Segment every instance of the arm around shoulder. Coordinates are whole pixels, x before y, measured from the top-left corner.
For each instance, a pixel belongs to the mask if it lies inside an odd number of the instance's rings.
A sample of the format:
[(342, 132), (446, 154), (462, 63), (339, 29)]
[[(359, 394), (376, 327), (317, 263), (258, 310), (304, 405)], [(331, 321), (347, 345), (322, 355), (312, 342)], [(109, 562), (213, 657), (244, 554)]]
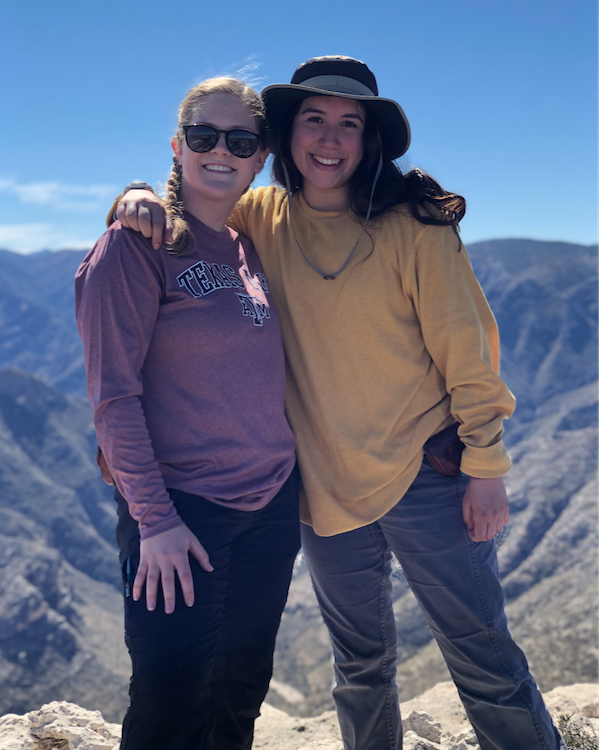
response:
[(106, 220), (109, 227), (115, 220), (120, 221), (123, 226), (140, 233), (145, 237), (152, 240), (153, 249), (159, 249), (163, 241), (172, 242), (171, 224), (165, 212), (164, 206), (159, 196), (158, 197), (148, 185), (148, 189), (139, 188), (131, 189), (126, 188), (112, 205)]

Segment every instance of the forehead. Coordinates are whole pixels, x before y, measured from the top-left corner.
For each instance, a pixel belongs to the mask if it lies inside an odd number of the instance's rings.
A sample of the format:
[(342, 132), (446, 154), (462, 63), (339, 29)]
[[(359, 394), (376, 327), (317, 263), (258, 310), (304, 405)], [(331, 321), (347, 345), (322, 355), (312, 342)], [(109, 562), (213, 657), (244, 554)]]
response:
[(300, 106), (299, 114), (308, 109), (318, 110), (334, 116), (342, 116), (352, 114), (364, 117), (364, 106), (357, 100), (334, 96), (315, 96), (309, 97), (303, 100)]
[(229, 129), (242, 126), (246, 129), (254, 128), (254, 117), (250, 109), (236, 95), (225, 93), (213, 93), (203, 96), (191, 111), (188, 124), (200, 122), (211, 125), (218, 126), (223, 129)]

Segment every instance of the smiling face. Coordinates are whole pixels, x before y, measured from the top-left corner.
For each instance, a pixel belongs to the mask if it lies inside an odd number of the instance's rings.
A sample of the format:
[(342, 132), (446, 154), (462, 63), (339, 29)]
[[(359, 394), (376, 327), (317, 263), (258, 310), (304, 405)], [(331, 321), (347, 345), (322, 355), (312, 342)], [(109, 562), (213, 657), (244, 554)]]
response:
[[(212, 149), (203, 153), (196, 153), (188, 147), (184, 137), (175, 137), (172, 142), (173, 149), (182, 167), (182, 193), (183, 201), (187, 209), (198, 216), (196, 208), (202, 204), (206, 207), (221, 204), (225, 207), (231, 205), (227, 211), (227, 215), (244, 190), (249, 186), (256, 174), (260, 172), (264, 164), (268, 151), (260, 147), (253, 156), (246, 158), (235, 157), (228, 150), (224, 135), (220, 134), (219, 139)], [(203, 124), (211, 126), (218, 130), (245, 130), (259, 134), (258, 123), (248, 107), (235, 94), (223, 93), (206, 94), (194, 109), (186, 124)]]
[(363, 136), (365, 124), (365, 115), (362, 105), (355, 100), (332, 96), (317, 96), (304, 99), (294, 119), (291, 142), (291, 155), (303, 178), (303, 190), (306, 200), (314, 207), (337, 205), (340, 209), (346, 207), (350, 180), (363, 157)]

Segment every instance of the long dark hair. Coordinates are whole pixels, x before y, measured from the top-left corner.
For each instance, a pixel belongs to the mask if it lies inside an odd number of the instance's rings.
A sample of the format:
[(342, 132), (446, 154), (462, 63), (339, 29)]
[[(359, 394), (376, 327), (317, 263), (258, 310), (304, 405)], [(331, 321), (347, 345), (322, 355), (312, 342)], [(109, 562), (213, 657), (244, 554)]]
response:
[[(462, 196), (444, 190), (434, 178), (416, 167), (404, 175), (394, 161), (384, 159), (382, 168), (373, 197), (371, 217), (380, 217), (397, 206), (406, 204), (414, 218), (424, 224), (452, 226), (458, 233), (458, 225), (466, 211), (466, 201)], [(379, 160), (380, 144), (375, 121), (367, 105), (361, 102), (365, 111), (364, 156), (351, 178), (349, 197), (349, 207), (358, 220), (366, 218), (373, 181)], [(283, 164), (287, 167), (292, 195), (301, 189), (303, 178), (292, 158), (290, 145), (294, 118), (300, 108), (301, 100), (291, 107), (284, 120), (274, 131), (270, 145), (274, 155), (272, 166), (272, 178), (285, 188), (286, 182)]]

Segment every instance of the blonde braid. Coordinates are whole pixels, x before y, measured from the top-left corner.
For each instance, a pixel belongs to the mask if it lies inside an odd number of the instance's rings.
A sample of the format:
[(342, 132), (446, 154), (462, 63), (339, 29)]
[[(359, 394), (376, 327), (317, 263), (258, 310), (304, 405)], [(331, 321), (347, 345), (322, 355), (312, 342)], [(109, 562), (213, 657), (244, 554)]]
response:
[(183, 256), (190, 254), (193, 250), (195, 245), (195, 239), (183, 216), (184, 205), (181, 196), (182, 166), (177, 158), (173, 156), (173, 165), (167, 185), (167, 191), (165, 205), (166, 212), (171, 221), (173, 236), (173, 242), (167, 244), (167, 249), (170, 255)]
[[(267, 139), (267, 129), (263, 103), (259, 94), (251, 87), (239, 80), (227, 77), (218, 77), (202, 82), (189, 91), (179, 109), (178, 127), (175, 137), (181, 144), (184, 138), (183, 125), (191, 123), (194, 113), (205, 96), (215, 93), (231, 94), (239, 98), (242, 103), (249, 108), (252, 115), (257, 121), (261, 143), (263, 147)], [(184, 205), (181, 194), (182, 167), (178, 159), (174, 156), (172, 170), (167, 185), (165, 209), (173, 228), (173, 242), (167, 244), (168, 252), (173, 255), (182, 256), (190, 254), (195, 247), (195, 239), (183, 216)]]

